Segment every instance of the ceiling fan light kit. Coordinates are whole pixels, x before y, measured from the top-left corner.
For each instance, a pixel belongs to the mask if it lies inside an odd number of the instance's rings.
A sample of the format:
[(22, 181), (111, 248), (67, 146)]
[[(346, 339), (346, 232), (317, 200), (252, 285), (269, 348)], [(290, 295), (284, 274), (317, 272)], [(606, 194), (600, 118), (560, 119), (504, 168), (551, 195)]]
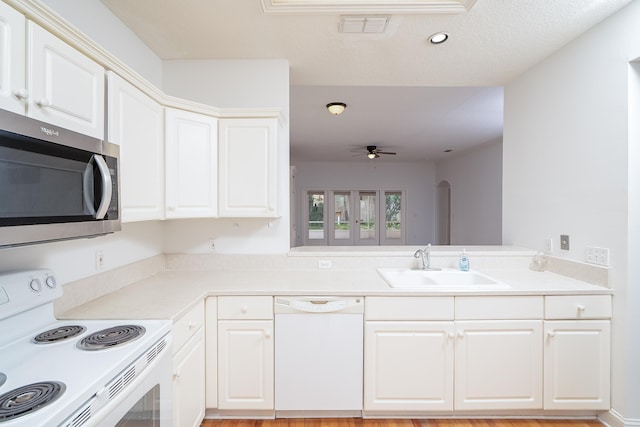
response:
[(372, 160), (380, 157), (380, 154), (391, 155), (396, 155), (396, 153), (394, 152), (383, 151), (377, 148), (377, 146), (371, 145), (370, 145), (366, 147), (367, 153), (367, 158)]
[(328, 104), (327, 103), (326, 107), (331, 114), (336, 115), (342, 114), (346, 108), (347, 104), (340, 102), (333, 102)]

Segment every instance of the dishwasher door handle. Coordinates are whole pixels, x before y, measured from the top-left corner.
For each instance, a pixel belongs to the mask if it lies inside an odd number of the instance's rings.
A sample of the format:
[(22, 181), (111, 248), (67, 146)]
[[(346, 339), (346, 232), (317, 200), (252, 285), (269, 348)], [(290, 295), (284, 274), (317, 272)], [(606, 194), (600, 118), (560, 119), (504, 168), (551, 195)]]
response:
[(346, 297), (342, 298), (324, 297), (276, 297), (274, 307), (275, 313), (309, 313), (313, 314), (334, 313), (338, 312), (347, 313), (362, 313), (364, 308), (363, 297)]

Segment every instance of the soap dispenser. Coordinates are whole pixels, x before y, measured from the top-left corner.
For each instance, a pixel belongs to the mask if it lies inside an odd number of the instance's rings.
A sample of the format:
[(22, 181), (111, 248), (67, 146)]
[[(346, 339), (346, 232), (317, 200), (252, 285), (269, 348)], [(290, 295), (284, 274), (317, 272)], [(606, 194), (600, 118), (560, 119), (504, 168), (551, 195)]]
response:
[(463, 249), (462, 253), (460, 254), (459, 261), (459, 270), (462, 271), (469, 271), (470, 267), (469, 257), (467, 253), (466, 254), (466, 249)]

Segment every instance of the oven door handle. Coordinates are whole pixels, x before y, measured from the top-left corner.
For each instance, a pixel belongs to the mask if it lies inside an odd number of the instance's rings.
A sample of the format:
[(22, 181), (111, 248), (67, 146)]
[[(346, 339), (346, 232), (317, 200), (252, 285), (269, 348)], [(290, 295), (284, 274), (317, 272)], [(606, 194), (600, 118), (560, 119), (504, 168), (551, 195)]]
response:
[[(94, 154), (87, 165), (84, 175), (84, 183), (85, 191), (83, 191), (85, 205), (92, 216), (96, 219), (104, 219), (110, 204), (112, 193), (112, 184), (111, 175), (107, 164), (103, 157), (98, 154)], [(100, 178), (102, 197), (97, 208), (94, 208), (94, 195), (92, 190), (93, 182), (93, 167), (94, 162), (97, 168)]]

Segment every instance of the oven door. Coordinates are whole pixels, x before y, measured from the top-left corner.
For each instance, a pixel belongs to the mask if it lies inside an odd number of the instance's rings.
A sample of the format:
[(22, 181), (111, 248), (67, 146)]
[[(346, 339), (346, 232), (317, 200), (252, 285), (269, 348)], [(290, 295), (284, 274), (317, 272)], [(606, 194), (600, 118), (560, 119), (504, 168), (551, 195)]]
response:
[(172, 423), (172, 383), (171, 379), (172, 365), (172, 357), (170, 351), (165, 350), (154, 360), (153, 364), (146, 369), (143, 374), (127, 386), (124, 391), (115, 399), (110, 402), (91, 417), (90, 423), (82, 426), (113, 427), (170, 427)]

